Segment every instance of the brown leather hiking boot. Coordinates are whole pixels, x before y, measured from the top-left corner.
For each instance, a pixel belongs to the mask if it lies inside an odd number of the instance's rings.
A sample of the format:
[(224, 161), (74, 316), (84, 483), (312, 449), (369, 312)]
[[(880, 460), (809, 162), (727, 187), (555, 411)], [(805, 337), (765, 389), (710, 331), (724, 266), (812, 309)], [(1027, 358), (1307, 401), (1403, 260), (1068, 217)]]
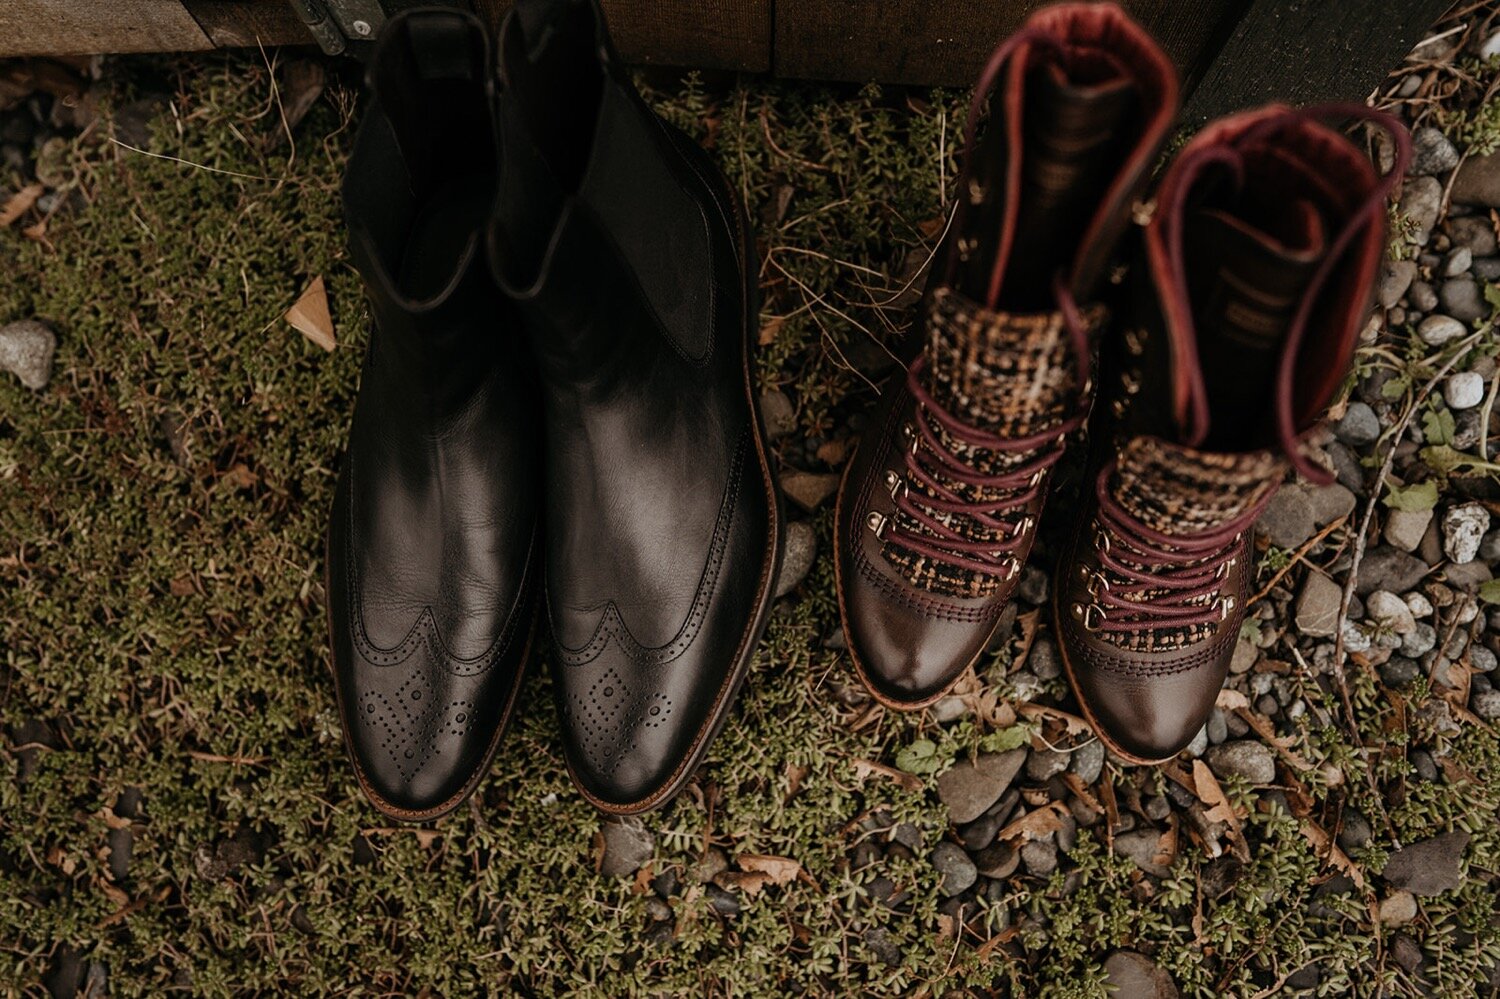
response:
[[(1041, 10), (992, 55), (971, 101), (958, 202), (944, 243), (936, 256), (919, 326), (902, 350), (910, 365), (888, 383), (841, 484), (836, 519), (836, 567), (841, 615), (856, 671), (879, 701), (894, 708), (918, 708), (939, 698), (984, 651), (1029, 552), (1052, 465), (1061, 457), (1064, 437), (1081, 424), (1090, 402), (1092, 339), (1106, 312), (1091, 302), (1141, 186), (1177, 110), (1175, 70), (1150, 37), (1113, 4), (1065, 4)], [(980, 137), (974, 133), (988, 101), (988, 121)]]
[(1308, 456), (1305, 442), (1348, 371), (1385, 242), (1384, 203), (1406, 162), (1408, 141), (1395, 120), (1363, 108), (1338, 108), (1334, 115), (1376, 120), (1393, 134), (1397, 167), (1380, 179), (1365, 156), (1317, 113), (1273, 107), (1228, 118), (1204, 130), (1186, 146), (1163, 178), (1134, 273), (1133, 315), (1100, 363), (1119, 377), (1104, 378), (1092, 428), (1092, 461), (1076, 529), (1058, 564), (1053, 606), (1065, 667), (1085, 713), (1103, 739), (1118, 755), (1144, 764), (1169, 760), (1191, 741), (1213, 709), (1233, 652), (1251, 585), (1250, 528), (1291, 467), (1317, 483), (1332, 477)]

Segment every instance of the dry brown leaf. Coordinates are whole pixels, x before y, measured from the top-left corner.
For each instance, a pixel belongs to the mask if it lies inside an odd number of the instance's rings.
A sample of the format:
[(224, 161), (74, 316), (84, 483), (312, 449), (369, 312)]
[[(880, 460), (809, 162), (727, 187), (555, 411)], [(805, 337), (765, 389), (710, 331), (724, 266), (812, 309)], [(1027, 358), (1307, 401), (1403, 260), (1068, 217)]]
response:
[(331, 319), (323, 276), (318, 275), (285, 314), (286, 321), (315, 344), (330, 352), (336, 348), (335, 334)]
[(1290, 766), (1300, 771), (1311, 770), (1311, 765), (1290, 747), (1291, 740), (1277, 736), (1274, 729), (1267, 719), (1247, 709), (1236, 709), (1235, 713), (1244, 720), (1263, 740), (1274, 748)]
[(1215, 776), (1201, 759), (1193, 759), (1193, 775), (1194, 791), (1198, 798), (1207, 808), (1206, 817), (1213, 821), (1223, 822), (1238, 830), (1239, 817), (1225, 795)]
[(1364, 878), (1360, 870), (1338, 846), (1324, 829), (1310, 819), (1304, 819), (1300, 825), (1302, 834), (1314, 848), (1315, 853), (1332, 864), (1349, 877), (1356, 887), (1362, 890), (1365, 886)]
[(1036, 810), (1012, 822), (999, 832), (997, 839), (1009, 842), (1025, 842), (1039, 838), (1062, 828), (1063, 818), (1067, 813), (1066, 806), (1059, 802), (1053, 802), (1047, 806)]
[(867, 780), (877, 777), (894, 781), (905, 790), (916, 792), (922, 790), (924, 784), (916, 776), (894, 768), (873, 761), (857, 758), (853, 760), (856, 779)]
[(769, 346), (775, 342), (785, 322), (785, 317), (773, 316), (760, 328), (758, 341), (760, 346)]
[(816, 454), (818, 459), (832, 466), (838, 466), (842, 464), (848, 452), (849, 443), (847, 439), (828, 440), (817, 449)]
[(795, 879), (801, 871), (801, 864), (794, 859), (772, 855), (740, 854), (737, 859), (737, 864), (743, 870), (749, 872), (760, 872), (766, 874), (774, 885), (784, 885)]
[(418, 828), (413, 830), (414, 835), (420, 847), (425, 850), (430, 850), (439, 838), (441, 834), (437, 830), (422, 828)]
[(1215, 703), (1218, 708), (1225, 711), (1235, 711), (1243, 709), (1248, 710), (1251, 704), (1244, 693), (1230, 688), (1225, 688), (1220, 690)]
[(1078, 734), (1091, 733), (1092, 729), (1087, 721), (1082, 718), (1056, 708), (1041, 704), (1028, 702), (1017, 705), (1017, 709), (1020, 714), (1026, 717), (1056, 720), (1061, 722), (1069, 734)]
[(119, 816), (113, 811), (112, 807), (107, 806), (102, 809), (101, 815), (107, 827), (111, 829), (120, 829), (129, 828), (132, 824), (130, 819), (124, 818)]
[(803, 782), (810, 772), (810, 766), (799, 764), (787, 763), (784, 769), (788, 784), (785, 800), (789, 800), (797, 794)]
[(22, 188), (10, 197), (0, 209), (0, 228), (8, 227), (30, 209), (44, 192), (44, 186), (39, 183), (33, 183)]
[(727, 890), (734, 889), (748, 895), (756, 895), (768, 884), (774, 883), (770, 875), (757, 871), (742, 872), (730, 871), (723, 871), (714, 877), (714, 883)]

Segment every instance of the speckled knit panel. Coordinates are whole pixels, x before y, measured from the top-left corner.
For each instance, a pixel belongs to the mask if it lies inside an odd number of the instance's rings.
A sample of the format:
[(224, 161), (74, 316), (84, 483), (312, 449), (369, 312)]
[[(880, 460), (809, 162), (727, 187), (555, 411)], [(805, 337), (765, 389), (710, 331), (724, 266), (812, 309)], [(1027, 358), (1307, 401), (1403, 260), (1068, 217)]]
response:
[[(1080, 396), (1079, 374), (1071, 339), (1061, 312), (1013, 314), (983, 308), (952, 289), (942, 288), (930, 295), (925, 316), (926, 389), (947, 414), (967, 426), (997, 437), (1019, 439), (1042, 433), (1076, 414)], [(897, 539), (887, 541), (882, 552), (912, 585), (935, 593), (961, 597), (991, 596), (1008, 581), (1005, 576), (953, 565), (903, 547)], [(977, 475), (997, 476), (1034, 458), (1041, 447), (1016, 452), (977, 446), (955, 437), (936, 421), (929, 421), (941, 446)], [(945, 512), (922, 506), (922, 498), (935, 498), (937, 491), (907, 472), (904, 481), (912, 501), (937, 521), (972, 541), (1004, 541), (1010, 534), (1009, 528), (989, 526), (966, 514)], [(991, 506), (1025, 490), (1026, 486), (978, 487), (937, 473), (934, 478), (957, 499)], [(901, 531), (937, 539), (937, 534), (915, 517), (898, 510), (894, 521)], [(1082, 313), (1090, 338), (1106, 319), (1105, 309), (1095, 305)], [(929, 456), (933, 446), (920, 439), (917, 447)], [(929, 469), (940, 467), (929, 459), (922, 464)]]

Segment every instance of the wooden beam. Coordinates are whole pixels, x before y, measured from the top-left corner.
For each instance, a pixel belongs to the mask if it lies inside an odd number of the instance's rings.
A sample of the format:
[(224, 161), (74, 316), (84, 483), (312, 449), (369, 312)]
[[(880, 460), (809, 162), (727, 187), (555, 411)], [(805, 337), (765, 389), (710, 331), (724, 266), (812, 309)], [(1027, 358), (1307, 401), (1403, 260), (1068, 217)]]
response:
[(178, 0), (111, 0), (107, 3), (90, 0), (0, 0), (0, 56), (82, 54), (157, 51), (209, 50), (214, 44)]
[(1188, 101), (1184, 120), (1193, 125), (1247, 107), (1273, 101), (1302, 105), (1330, 101), (1362, 101), (1406, 55), (1450, 5), (1450, 0), (1253, 0), (1204, 72)]
[(284, 45), (317, 44), (288, 3), (271, 0), (182, 0), (183, 4), (216, 48), (224, 48)]

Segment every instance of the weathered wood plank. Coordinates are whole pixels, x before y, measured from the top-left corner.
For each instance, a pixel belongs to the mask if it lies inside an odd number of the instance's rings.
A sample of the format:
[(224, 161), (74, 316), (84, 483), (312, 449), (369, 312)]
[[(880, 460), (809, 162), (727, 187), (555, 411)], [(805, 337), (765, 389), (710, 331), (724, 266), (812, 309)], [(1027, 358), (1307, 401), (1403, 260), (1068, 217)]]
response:
[(1450, 4), (1450, 0), (1322, 0), (1298, 3), (1287, 0), (1254, 0), (1212, 60), (1189, 99), (1185, 119), (1195, 124), (1243, 108), (1274, 100), (1300, 105), (1333, 100), (1363, 100), (1407, 53)]
[(0, 56), (199, 50), (213, 48), (212, 42), (178, 0), (111, 0), (102, 3), (91, 0), (0, 0)]
[[(771, 68), (772, 22), (773, 0), (602, 0), (615, 44), (624, 59), (636, 64), (692, 67), (751, 72), (768, 72)], [(510, 5), (509, 0), (476, 0), (475, 7), (496, 25)]]
[(215, 46), (221, 48), (246, 47), (298, 44), (315, 44), (302, 22), (287, 3), (274, 0), (182, 0), (183, 4)]
[[(778, 76), (959, 86), (970, 86), (991, 50), (1042, 4), (1039, 0), (809, 0), (778, 0), (775, 9), (774, 71)], [(1158, 37), (1167, 53), (1187, 73), (1204, 61), (1207, 49), (1240, 4), (1239, 0), (1207, 0), (1187, 5), (1178, 0), (1133, 0), (1124, 6)]]

